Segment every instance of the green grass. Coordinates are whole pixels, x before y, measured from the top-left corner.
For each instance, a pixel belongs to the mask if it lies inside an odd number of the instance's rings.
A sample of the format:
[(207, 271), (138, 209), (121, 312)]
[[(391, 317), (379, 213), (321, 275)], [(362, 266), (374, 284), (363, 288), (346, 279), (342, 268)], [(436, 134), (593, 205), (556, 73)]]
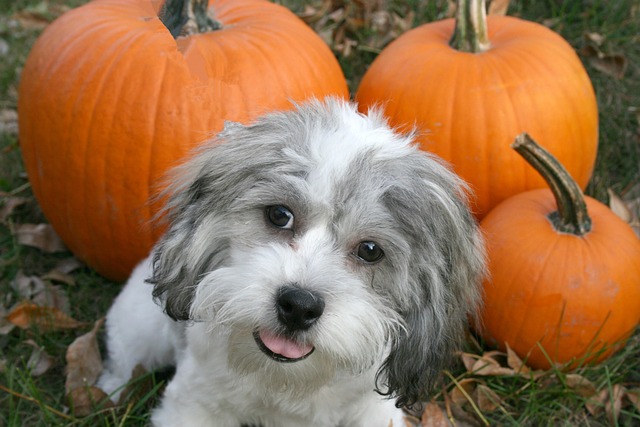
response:
[[(585, 46), (584, 32), (597, 32), (606, 37), (601, 52), (623, 54), (629, 63), (622, 80), (605, 74), (592, 67), (587, 57), (582, 57), (596, 90), (600, 114), (600, 145), (594, 176), (586, 192), (607, 203), (607, 188), (613, 188), (618, 194), (640, 183), (640, 6), (636, 0), (605, 1), (601, 0), (512, 0), (509, 13), (529, 20), (548, 23), (579, 51)], [(15, 330), (0, 337), (0, 382), (0, 426), (95, 426), (144, 425), (148, 420), (148, 409), (156, 403), (161, 379), (147, 376), (133, 404), (111, 409), (96, 407), (94, 414), (84, 418), (73, 418), (64, 395), (65, 348), (85, 330), (46, 332)], [(567, 385), (567, 372), (560, 370), (550, 371), (538, 380), (519, 376), (496, 376), (482, 377), (467, 373), (461, 368), (449, 374), (459, 381), (472, 378), (486, 385), (498, 395), (500, 406), (495, 410), (482, 412), (482, 417), (493, 425), (558, 426), (640, 425), (640, 413), (630, 405), (625, 406), (617, 419), (610, 419), (604, 409), (613, 401), (601, 401), (602, 412), (594, 416), (586, 410), (587, 399)], [(17, 209), (6, 224), (0, 224), (0, 306), (9, 307), (17, 298), (10, 284), (20, 270), (30, 275), (43, 275), (69, 253), (49, 255), (16, 243), (11, 231), (16, 224), (45, 221), (24, 177), (17, 135), (0, 131), (0, 208), (8, 195), (26, 197), (28, 201)], [(0, 58), (0, 109), (15, 109), (17, 105), (17, 90), (21, 66), (40, 29), (23, 29), (12, 16), (23, 10), (39, 11), (46, 18), (54, 18), (53, 6), (61, 4), (76, 6), (83, 0), (57, 0), (44, 3), (37, 0), (0, 0), (0, 38), (8, 43), (9, 52)], [(69, 297), (73, 317), (90, 324), (104, 315), (120, 285), (104, 279), (87, 267), (73, 272), (75, 286), (62, 285)], [(571, 372), (589, 379), (599, 391), (613, 388), (617, 385), (638, 389), (640, 385), (640, 337), (637, 333), (626, 348), (601, 365), (581, 367)], [(337, 54), (353, 93), (366, 69), (381, 48), (369, 45), (375, 35), (368, 25), (348, 27), (345, 35), (357, 43), (349, 56)], [(447, 0), (388, 0), (385, 10), (404, 18), (414, 12), (413, 26), (443, 17), (447, 9)], [(24, 341), (31, 339), (54, 357), (54, 366), (44, 375), (35, 378), (25, 366), (32, 350)], [(281, 2), (296, 11), (302, 11), (304, 4), (321, 5), (321, 1), (286, 0)], [(365, 3), (346, 0), (344, 5), (352, 14), (368, 18), (358, 6)], [(472, 425), (484, 425), (481, 417), (471, 415)], [(444, 389), (451, 391), (456, 385), (449, 379), (444, 382)], [(444, 395), (440, 393), (437, 401), (444, 402)], [(475, 346), (474, 352), (483, 352), (483, 348)]]

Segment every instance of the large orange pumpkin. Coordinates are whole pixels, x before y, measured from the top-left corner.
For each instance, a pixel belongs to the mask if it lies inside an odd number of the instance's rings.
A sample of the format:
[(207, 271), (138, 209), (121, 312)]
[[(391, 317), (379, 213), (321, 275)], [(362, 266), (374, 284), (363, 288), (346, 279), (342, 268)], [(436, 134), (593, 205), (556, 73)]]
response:
[(506, 343), (534, 368), (548, 368), (553, 363), (582, 363), (602, 360), (621, 347), (640, 322), (640, 242), (631, 227), (600, 202), (582, 195), (580, 189), (559, 163), (524, 134), (513, 145), (548, 178), (551, 189), (532, 190), (509, 198), (489, 213), (481, 223), (487, 242), (490, 277), (485, 283), (485, 302), (482, 313), (482, 334), (488, 342), (504, 349)]
[(545, 182), (508, 147), (518, 134), (527, 131), (564, 164), (577, 182), (584, 188), (590, 179), (596, 156), (598, 136), (598, 119), (596, 99), (589, 77), (571, 46), (560, 36), (544, 26), (512, 17), (484, 15), (484, 0), (459, 1), (458, 17), (423, 25), (405, 33), (383, 50), (364, 75), (355, 98), (363, 111), (376, 104), (381, 104), (394, 125), (406, 128), (416, 127), (420, 134), (419, 141), (423, 149), (436, 153), (451, 163), (455, 171), (471, 185), (477, 196), (474, 209), (479, 219), (503, 199), (526, 190), (543, 187)]
[[(148, 225), (159, 206), (146, 203), (165, 171), (185, 155), (192, 146), (220, 130), (225, 120), (244, 122), (270, 110), (290, 108), (292, 102), (328, 95), (348, 97), (346, 81), (332, 52), (316, 34), (292, 13), (283, 7), (263, 0), (213, 0), (199, 8), (207, 14), (203, 20), (220, 28), (184, 35), (185, 31), (199, 26), (204, 21), (188, 21), (181, 30), (182, 16), (174, 16), (169, 4), (161, 13), (173, 32), (183, 34), (175, 38), (159, 17), (161, 2), (149, 0), (94, 0), (88, 4), (68, 12), (50, 25), (36, 42), (24, 67), (19, 92), (19, 135), (24, 161), (35, 195), (48, 219), (71, 250), (99, 273), (113, 279), (124, 279), (137, 261), (144, 257), (162, 230)], [(198, 9), (198, 2), (192, 2), (188, 12)]]

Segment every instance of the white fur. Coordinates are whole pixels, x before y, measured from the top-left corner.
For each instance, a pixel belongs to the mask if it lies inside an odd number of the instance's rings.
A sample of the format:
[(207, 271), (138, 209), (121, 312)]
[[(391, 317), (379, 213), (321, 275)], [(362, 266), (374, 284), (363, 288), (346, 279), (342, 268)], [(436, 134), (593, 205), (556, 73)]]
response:
[[(152, 267), (151, 258), (146, 258), (134, 271), (122, 292), (115, 301), (107, 316), (107, 326), (110, 358), (97, 386), (110, 393), (112, 400), (117, 401), (135, 366), (140, 362), (148, 370), (177, 363), (176, 375), (166, 389), (163, 405), (153, 413), (153, 426), (198, 427), (239, 427), (246, 414), (252, 414), (262, 427), (287, 427), (316, 426), (320, 427), (353, 426), (372, 427), (404, 426), (402, 411), (394, 406), (394, 402), (372, 392), (376, 367), (371, 366), (360, 375), (338, 370), (327, 383), (307, 395), (301, 395), (286, 389), (286, 384), (277, 384), (283, 389), (273, 390), (274, 385), (255, 375), (240, 376), (229, 366), (228, 329), (220, 328), (209, 329), (211, 325), (199, 321), (185, 329), (181, 325), (171, 320), (153, 300), (151, 295), (152, 287), (143, 281), (151, 275)], [(358, 314), (363, 318), (368, 314), (364, 310)]]

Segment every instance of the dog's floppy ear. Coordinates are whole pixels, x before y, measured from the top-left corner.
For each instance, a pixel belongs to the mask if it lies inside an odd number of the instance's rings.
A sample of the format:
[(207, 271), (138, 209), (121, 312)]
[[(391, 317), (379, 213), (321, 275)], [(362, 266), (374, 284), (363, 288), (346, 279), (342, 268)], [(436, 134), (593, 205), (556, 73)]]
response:
[(397, 399), (397, 406), (410, 406), (426, 398), (444, 367), (453, 360), (465, 337), (468, 321), (476, 315), (480, 300), (480, 284), (485, 272), (485, 255), (483, 239), (476, 221), (469, 211), (465, 184), (438, 161), (424, 153), (419, 159), (405, 159), (404, 166), (410, 175), (406, 178), (396, 177), (397, 184), (386, 193), (384, 202), (391, 206), (401, 227), (407, 231), (411, 249), (407, 271), (411, 289), (418, 290), (416, 299), (409, 302), (400, 310), (405, 326), (391, 341), (391, 351), (378, 373), (377, 382), (384, 387), (381, 393)]
[(214, 269), (221, 264), (228, 254), (229, 246), (228, 226), (225, 215), (226, 207), (243, 191), (258, 164), (247, 159), (260, 159), (252, 140), (247, 141), (247, 127), (240, 124), (227, 122), (223, 131), (216, 137), (197, 148), (183, 164), (173, 169), (167, 177), (165, 188), (160, 196), (169, 201), (161, 213), (169, 228), (153, 248), (153, 274), (147, 281), (154, 285), (153, 296), (173, 320), (190, 320), (190, 310), (197, 286), (203, 274)]

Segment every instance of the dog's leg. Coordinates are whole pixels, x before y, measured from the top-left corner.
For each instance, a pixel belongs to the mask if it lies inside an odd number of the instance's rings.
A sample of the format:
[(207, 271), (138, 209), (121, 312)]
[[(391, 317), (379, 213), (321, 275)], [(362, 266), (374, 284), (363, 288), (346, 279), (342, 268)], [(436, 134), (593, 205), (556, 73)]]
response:
[(176, 348), (184, 348), (183, 325), (172, 321), (152, 299), (152, 286), (144, 281), (151, 275), (152, 262), (150, 256), (136, 267), (132, 275), (108, 312), (106, 322), (108, 358), (102, 375), (97, 385), (111, 396), (112, 400), (117, 401), (122, 390), (131, 377), (133, 369), (139, 364), (149, 371), (176, 363)]
[[(178, 364), (175, 375), (165, 390), (160, 406), (153, 410), (151, 424), (155, 427), (240, 427), (241, 421), (238, 417), (237, 411), (242, 407), (247, 405), (245, 394), (233, 380), (235, 375), (228, 376), (225, 368), (217, 370), (213, 366), (220, 360), (219, 347), (202, 342), (203, 347), (196, 350), (210, 355), (209, 364), (198, 359), (193, 355), (194, 346), (188, 346)], [(196, 324), (193, 328), (202, 328), (202, 324)], [(200, 336), (203, 332), (199, 331), (193, 335)]]
[(354, 412), (352, 416), (342, 421), (341, 425), (347, 426), (360, 427), (406, 427), (404, 412), (395, 406), (395, 401), (387, 399), (372, 393), (363, 399), (360, 405), (354, 405)]

